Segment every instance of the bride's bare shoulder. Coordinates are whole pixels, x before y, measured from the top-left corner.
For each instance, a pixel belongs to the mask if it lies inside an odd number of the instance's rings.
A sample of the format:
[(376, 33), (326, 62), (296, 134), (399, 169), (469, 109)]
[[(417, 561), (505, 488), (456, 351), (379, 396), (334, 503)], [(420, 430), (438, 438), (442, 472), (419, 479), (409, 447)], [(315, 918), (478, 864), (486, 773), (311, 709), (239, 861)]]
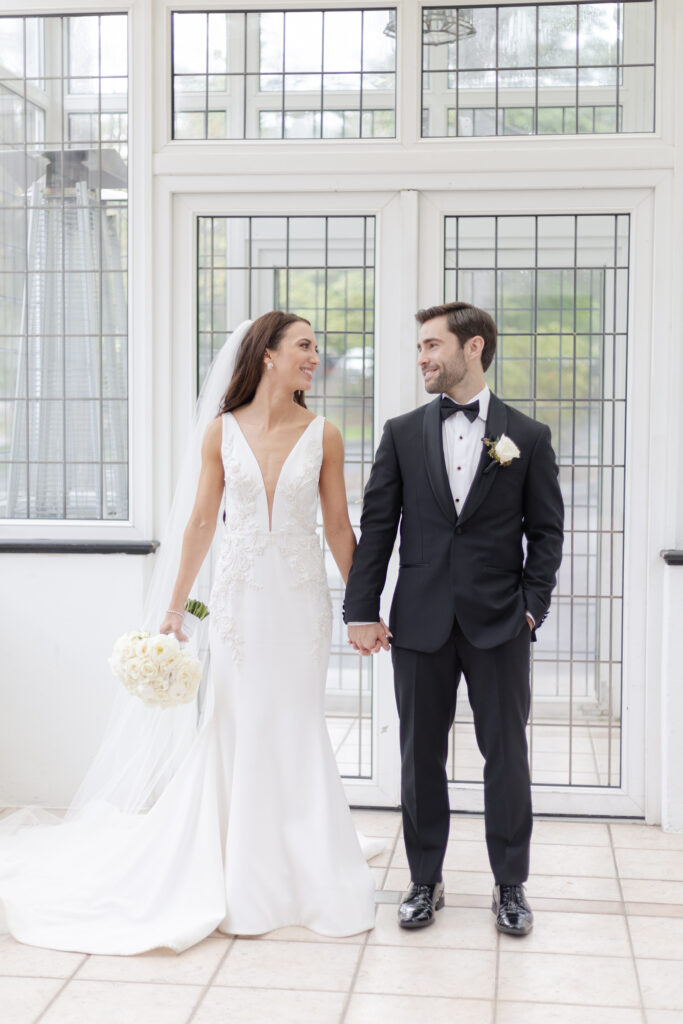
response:
[(210, 422), (205, 431), (203, 441), (203, 449), (205, 453), (211, 453), (220, 452), (222, 440), (222, 416), (217, 416)]

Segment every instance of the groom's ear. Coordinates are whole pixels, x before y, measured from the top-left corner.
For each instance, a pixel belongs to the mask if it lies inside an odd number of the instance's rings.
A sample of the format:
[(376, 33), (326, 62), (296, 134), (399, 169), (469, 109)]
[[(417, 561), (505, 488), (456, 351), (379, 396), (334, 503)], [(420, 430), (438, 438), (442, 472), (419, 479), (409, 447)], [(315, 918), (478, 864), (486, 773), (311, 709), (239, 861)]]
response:
[(467, 357), (471, 359), (481, 359), (481, 358), (485, 343), (483, 337), (476, 335), (467, 340), (465, 347)]

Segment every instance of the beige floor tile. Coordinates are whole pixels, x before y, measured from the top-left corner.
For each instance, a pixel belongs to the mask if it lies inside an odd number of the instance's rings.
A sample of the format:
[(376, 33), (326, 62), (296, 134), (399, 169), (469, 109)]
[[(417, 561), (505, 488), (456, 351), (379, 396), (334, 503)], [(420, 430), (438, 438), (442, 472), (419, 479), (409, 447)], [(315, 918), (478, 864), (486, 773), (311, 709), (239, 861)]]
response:
[(558, 844), (564, 845), (571, 844), (576, 844), (584, 846), (609, 846), (610, 839), (607, 825), (602, 823), (571, 822), (536, 819), (533, 826), (532, 845), (538, 843), (543, 845)]
[(26, 945), (17, 942), (10, 937), (0, 941), (0, 976), (30, 976), (48, 978), (68, 978), (85, 959), (85, 954), (63, 952)]
[(663, 918), (661, 917), (683, 918), (683, 905), (678, 903), (661, 903), (633, 902), (625, 901), (620, 912), (624, 910), (629, 917), (641, 916)]
[(625, 848), (663, 850), (683, 850), (683, 833), (675, 833), (663, 832), (659, 826), (650, 826), (642, 824), (610, 824), (610, 830), (615, 848)]
[(218, 985), (263, 988), (278, 988), (304, 990), (348, 991), (356, 968), (361, 947), (357, 945), (337, 945), (329, 943), (295, 942), (280, 941), (272, 942), (267, 940), (253, 941), (239, 939), (234, 944), (214, 983)]
[(468, 872), (486, 872), (490, 870), (487, 850), (485, 840), (475, 841), (457, 839), (448, 843), (444, 863), (444, 869)]
[(661, 880), (674, 881), (683, 881), (683, 849), (673, 851), (667, 850), (619, 849), (614, 850), (620, 878)]
[(399, 812), (391, 811), (369, 811), (357, 809), (351, 812), (354, 823), (359, 830), (365, 835), (395, 837), (401, 826), (401, 816)]
[(494, 992), (496, 954), (489, 951), (427, 948), (423, 949), (368, 945), (364, 952), (354, 991), (382, 994), (492, 999)]
[(637, 1007), (639, 1003), (638, 987), (633, 962), (629, 959), (617, 957), (565, 955), (500, 951), (499, 993), (513, 1001), (592, 1004), (616, 1007)]
[(622, 878), (621, 883), (624, 901), (628, 903), (676, 904), (683, 905), (683, 882), (666, 880), (649, 880)]
[(337, 1024), (341, 1017), (346, 998), (342, 992), (302, 991), (276, 989), (222, 988), (212, 987), (206, 995), (194, 1019), (192, 1024)]
[(401, 839), (397, 843), (391, 859), (391, 868), (408, 868), (408, 862), (405, 847)]
[(651, 959), (683, 960), (683, 918), (636, 916), (631, 916), (629, 922), (635, 956)]
[[(536, 910), (534, 928), (521, 944), (524, 952), (631, 957), (631, 952), (625, 918), (616, 915), (548, 912)], [(501, 935), (501, 950), (516, 951), (520, 946), (520, 940), (514, 937)]]
[(162, 984), (190, 984), (199, 985), (207, 983), (229, 947), (229, 941), (224, 938), (209, 938), (180, 954), (167, 950), (156, 950), (135, 956), (105, 956), (91, 955), (78, 972), (78, 980), (104, 980), (134, 982), (150, 982)]
[(493, 917), (489, 910), (470, 908), (452, 908), (446, 907), (437, 913), (435, 923), (428, 928), (412, 930), (402, 928), (398, 925), (396, 905), (378, 906), (375, 930), (370, 933), (369, 943), (373, 945), (408, 946), (423, 947), (496, 950), (496, 932), (493, 926)]
[(666, 1010), (646, 1009), (646, 1018), (647, 1024), (682, 1024), (683, 1016), (679, 1010)]
[(387, 872), (387, 868), (382, 866), (376, 866), (371, 863), (370, 870), (374, 879), (376, 888), (384, 888), (385, 878)]
[(620, 1007), (580, 1006), (563, 1004), (498, 1001), (496, 1024), (642, 1024), (641, 1009)]
[(371, 867), (384, 867), (388, 866), (392, 857), (392, 853), (394, 845), (394, 840), (392, 837), (380, 836), (369, 836), (365, 833), (362, 834), (369, 838), (376, 839), (384, 843), (384, 849), (379, 853), (370, 859), (368, 862)]
[(345, 1020), (345, 1024), (414, 1024), (422, 1019), (434, 1024), (493, 1024), (493, 1003), (487, 1000), (450, 999), (436, 997), (427, 998), (422, 997), (364, 994), (353, 994)]
[(33, 1024), (37, 1016), (42, 1012), (64, 983), (62, 980), (21, 977), (0, 977), (0, 1018), (7, 1024)]
[(449, 842), (463, 840), (467, 840), (484, 841), (485, 835), (485, 826), (483, 816), (467, 815), (451, 815), (450, 821)]
[(41, 1020), (41, 1024), (139, 1024), (184, 1024), (197, 1002), (202, 991), (200, 986), (186, 986), (147, 984), (131, 984), (109, 981), (81, 981), (77, 979), (68, 983)]
[(636, 962), (644, 1003), (647, 1008), (677, 1010), (680, 1014), (683, 1021), (683, 971), (679, 960), (665, 960), (643, 959), (637, 958)]
[[(594, 877), (576, 877), (565, 875), (542, 875), (533, 873), (526, 886), (529, 899), (543, 898), (569, 900), (574, 899), (586, 901), (608, 901), (620, 903), (622, 898), (616, 878)], [(493, 878), (489, 870), (476, 872), (454, 871), (445, 870), (443, 874), (446, 891), (447, 906), (451, 897), (470, 895), (490, 898), (493, 886)], [(389, 868), (383, 889), (404, 892), (410, 883), (408, 868)], [(683, 890), (680, 901), (683, 902)], [(452, 901), (449, 905), (458, 905)]]
[(410, 881), (410, 872), (406, 866), (401, 868), (389, 868), (384, 879), (383, 888), (391, 890), (403, 891), (408, 888)]
[(531, 874), (549, 875), (588, 876), (595, 877), (612, 878), (616, 875), (612, 850), (607, 846), (584, 846), (574, 842), (570, 844), (542, 844), (536, 841), (531, 845)]
[[(486, 869), (478, 872), (443, 870), (443, 876), (447, 899), (450, 894), (490, 896), (492, 891), (493, 879), (487, 865), (481, 865)], [(389, 868), (383, 889), (405, 892), (410, 884), (410, 874), (408, 868)]]
[(542, 875), (533, 873), (527, 884), (527, 894), (532, 901), (535, 896), (546, 898), (619, 901), (621, 897), (618, 883), (615, 878), (597, 877), (577, 877), (566, 875)]
[(281, 928), (260, 936), (239, 936), (244, 941), (258, 942), (264, 940), (273, 941), (290, 941), (343, 944), (358, 945), (362, 943), (365, 934), (340, 937), (326, 936), (321, 935), (301, 926), (291, 926)]

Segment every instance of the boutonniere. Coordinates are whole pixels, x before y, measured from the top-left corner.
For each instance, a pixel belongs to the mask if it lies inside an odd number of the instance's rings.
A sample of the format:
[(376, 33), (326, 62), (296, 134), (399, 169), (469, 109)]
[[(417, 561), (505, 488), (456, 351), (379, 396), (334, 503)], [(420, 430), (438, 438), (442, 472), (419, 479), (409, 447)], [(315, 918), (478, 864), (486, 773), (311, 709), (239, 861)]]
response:
[(520, 451), (516, 444), (506, 435), (502, 434), (498, 439), (494, 440), (484, 437), (483, 442), (488, 450), (489, 457), (496, 461), (502, 466), (509, 466), (513, 460), (520, 457)]

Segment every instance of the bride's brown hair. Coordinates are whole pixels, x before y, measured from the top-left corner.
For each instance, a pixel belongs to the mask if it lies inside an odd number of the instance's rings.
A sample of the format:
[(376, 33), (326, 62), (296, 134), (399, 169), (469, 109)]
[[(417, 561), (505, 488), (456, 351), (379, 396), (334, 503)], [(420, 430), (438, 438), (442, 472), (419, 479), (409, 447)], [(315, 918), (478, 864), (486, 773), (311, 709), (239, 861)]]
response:
[[(295, 314), (276, 310), (260, 316), (251, 324), (240, 345), (232, 378), (225, 394), (221, 402), (218, 415), (228, 412), (252, 401), (263, 373), (264, 361), (266, 350), (277, 350), (283, 335), (288, 327), (295, 322), (303, 322), (311, 326), (308, 320)], [(293, 396), (294, 402), (306, 408), (303, 390), (296, 390)]]

